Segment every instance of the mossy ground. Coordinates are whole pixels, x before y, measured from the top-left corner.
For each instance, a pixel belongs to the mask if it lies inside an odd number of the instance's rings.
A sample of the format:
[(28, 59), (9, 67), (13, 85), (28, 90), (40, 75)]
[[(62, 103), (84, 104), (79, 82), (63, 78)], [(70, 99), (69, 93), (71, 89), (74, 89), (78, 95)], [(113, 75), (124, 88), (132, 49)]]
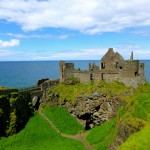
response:
[[(73, 85), (68, 85), (61, 83), (56, 86), (53, 90), (49, 90), (49, 94), (59, 94), (59, 101), (61, 102), (65, 100), (72, 104), (76, 103), (75, 102), (75, 98), (78, 97), (90, 95), (92, 93), (96, 91), (100, 93), (102, 92), (104, 93), (109, 97), (113, 94), (115, 94), (121, 97), (127, 93), (129, 93), (131, 89), (131, 87), (126, 87), (124, 84), (117, 81), (110, 83), (106, 83), (108, 82), (101, 81), (96, 85), (91, 82), (92, 83), (84, 84), (80, 84), (80, 83)], [(48, 97), (46, 98), (50, 100), (50, 97)]]

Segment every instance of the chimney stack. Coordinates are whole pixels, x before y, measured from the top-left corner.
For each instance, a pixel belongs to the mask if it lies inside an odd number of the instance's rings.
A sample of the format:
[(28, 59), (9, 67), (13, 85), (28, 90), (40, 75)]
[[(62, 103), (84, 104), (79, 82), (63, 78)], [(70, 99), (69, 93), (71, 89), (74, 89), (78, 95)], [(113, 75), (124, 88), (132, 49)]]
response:
[(133, 50), (131, 53), (130, 60), (133, 61)]

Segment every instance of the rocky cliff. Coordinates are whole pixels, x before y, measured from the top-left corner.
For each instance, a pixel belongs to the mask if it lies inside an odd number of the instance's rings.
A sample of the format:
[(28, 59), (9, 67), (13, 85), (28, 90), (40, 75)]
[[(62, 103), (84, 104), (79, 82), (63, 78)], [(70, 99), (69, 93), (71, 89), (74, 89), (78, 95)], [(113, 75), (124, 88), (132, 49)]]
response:
[(54, 106), (61, 106), (66, 107), (71, 114), (79, 120), (81, 124), (86, 128), (84, 129), (89, 129), (102, 124), (112, 119), (117, 115), (119, 107), (124, 105), (124, 104), (120, 98), (116, 95), (113, 94), (108, 98), (106, 94), (101, 92), (102, 93), (100, 93), (96, 91), (89, 95), (82, 94), (80, 97), (76, 97), (75, 99), (75, 103), (73, 104), (71, 104), (65, 100), (62, 102), (59, 101), (59, 94), (57, 94), (49, 95), (50, 99), (50, 104)]

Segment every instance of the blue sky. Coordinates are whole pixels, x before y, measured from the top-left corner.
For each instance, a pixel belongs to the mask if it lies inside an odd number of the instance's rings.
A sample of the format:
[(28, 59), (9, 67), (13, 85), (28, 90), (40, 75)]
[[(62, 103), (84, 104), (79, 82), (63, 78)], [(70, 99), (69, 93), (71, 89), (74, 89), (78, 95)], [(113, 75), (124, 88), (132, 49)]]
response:
[(129, 59), (131, 51), (134, 51), (134, 59), (150, 59), (150, 8), (149, 10), (150, 0), (84, 0), (12, 0), (1, 0), (0, 3), (0, 61), (6, 61), (51, 60), (99, 60), (105, 54), (109, 47), (114, 48), (114, 51), (118, 51), (125, 59)]

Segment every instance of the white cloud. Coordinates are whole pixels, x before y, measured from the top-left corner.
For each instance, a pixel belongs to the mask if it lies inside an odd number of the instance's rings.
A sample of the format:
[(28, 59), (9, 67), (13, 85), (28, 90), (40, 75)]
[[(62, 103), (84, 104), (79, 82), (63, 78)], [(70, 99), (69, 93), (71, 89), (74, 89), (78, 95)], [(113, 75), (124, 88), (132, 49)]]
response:
[(37, 53), (29, 56), (34, 60), (100, 60), (101, 57), (105, 54), (108, 49), (106, 48), (98, 48), (96, 49), (87, 49), (72, 51), (74, 50), (66, 51), (59, 52), (55, 52), (49, 53), (51, 52), (41, 53)]
[[(92, 49), (88, 49), (72, 51), (68, 51), (56, 53), (51, 54), (44, 56), (45, 55), (38, 57), (40, 56), (34, 57), (34, 60), (100, 60), (108, 50), (108, 48), (94, 48)], [(113, 48), (114, 50), (114, 52), (118, 52), (122, 55), (125, 60), (129, 60), (132, 50), (134, 53), (134, 58), (137, 59), (149, 59), (150, 57), (150, 50), (142, 50), (142, 47), (138, 46), (140, 45), (129, 44), (129, 46), (125, 48), (117, 47)]]
[(56, 28), (60, 27), (74, 30), (78, 30), (81, 32), (88, 34), (93, 34), (105, 32), (117, 32), (122, 30), (128, 27), (145, 26), (150, 26), (150, 8), (149, 10), (150, 1), (148, 0), (107, 0), (63, 0), (65, 1), (59, 0), (46, 0), (48, 1), (30, 0), (0, 0), (0, 19), (4, 19), (10, 22), (15, 22), (21, 26), (23, 30), (34, 30), (39, 29), (45, 27), (52, 27)]
[(148, 30), (141, 30), (131, 31), (130, 33), (137, 35), (141, 35), (146, 37), (149, 36), (150, 36), (150, 30), (146, 29)]
[(17, 33), (6, 33), (7, 36), (18, 38), (47, 38), (45, 39), (49, 38), (52, 39), (50, 38), (57, 39), (65, 39), (71, 36), (73, 36), (68, 34), (58, 35), (44, 34), (31, 34), (29, 35)]
[[(8, 50), (1, 50), (0, 48), (0, 58), (5, 60), (6, 57), (9, 60), (101, 60), (101, 59), (104, 55), (107, 52), (108, 48), (94, 48), (92, 49), (86, 49), (73, 51), (69, 50), (71, 51), (58, 52), (49, 50), (44, 52), (45, 51), (34, 52), (25, 50), (21, 52), (12, 51)], [(142, 48), (140, 48), (133, 51), (134, 53), (134, 59), (141, 59), (139, 60), (149, 59), (150, 57), (150, 50), (144, 51), (146, 50), (142, 50)], [(132, 50), (131, 47), (127, 48), (116, 48), (118, 47), (114, 48), (114, 52), (119, 52), (123, 57), (126, 60), (130, 59), (130, 55)]]
[(11, 47), (18, 46), (20, 43), (20, 41), (16, 39), (11, 39), (10, 41), (6, 41), (0, 40), (0, 48)]
[(150, 50), (146, 51), (142, 50), (139, 50), (135, 51), (134, 55), (135, 59), (139, 59), (140, 57), (140, 60), (149, 60), (150, 56)]

